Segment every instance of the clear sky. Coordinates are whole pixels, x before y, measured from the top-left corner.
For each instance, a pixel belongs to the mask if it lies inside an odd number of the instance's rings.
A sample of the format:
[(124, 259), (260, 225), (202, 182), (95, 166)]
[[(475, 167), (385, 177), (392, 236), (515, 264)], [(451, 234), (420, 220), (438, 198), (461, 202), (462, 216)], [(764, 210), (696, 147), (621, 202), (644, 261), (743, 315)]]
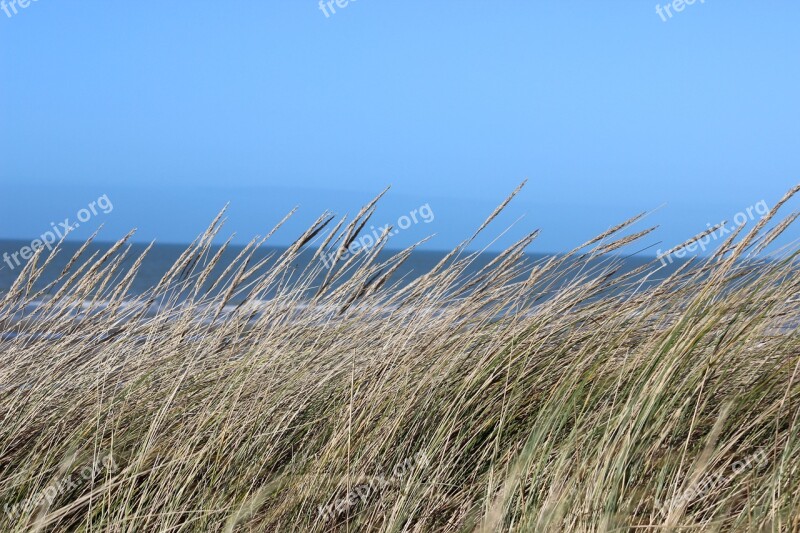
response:
[(105, 193), (113, 203), (113, 212), (95, 216), (75, 237), (103, 221), (105, 240), (117, 238), (135, 225), (140, 241), (189, 242), (227, 201), (232, 201), (229, 227), (241, 241), (266, 231), (294, 205), (300, 205), (297, 220), (273, 242), (286, 242), (326, 207), (343, 215), (392, 184), (376, 223), (390, 222), (424, 204), (430, 204), (436, 221), (411, 227), (396, 240), (398, 246), (436, 232), (431, 248), (447, 248), (468, 235), (517, 184), (528, 177), (528, 186), (510, 212), (489, 232), (495, 236), (524, 214), (508, 239), (525, 229), (543, 229), (534, 251), (561, 251), (640, 211), (663, 207), (647, 221), (663, 226), (649, 242), (668, 247), (763, 200), (770, 206), (800, 178), (800, 2), (790, 1), (699, 0), (662, 21), (652, 1), (421, 1), (356, 0), (326, 16), (315, 0), (118, 2), (41, 0), (0, 13), (0, 238), (33, 238)]

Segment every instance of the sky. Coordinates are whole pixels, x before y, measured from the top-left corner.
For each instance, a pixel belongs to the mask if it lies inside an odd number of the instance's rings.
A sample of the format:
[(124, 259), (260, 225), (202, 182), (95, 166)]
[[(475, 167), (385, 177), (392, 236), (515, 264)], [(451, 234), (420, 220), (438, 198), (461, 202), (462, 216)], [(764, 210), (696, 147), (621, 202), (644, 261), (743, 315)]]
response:
[[(326, 208), (345, 216), (391, 185), (375, 215), (375, 225), (396, 224), (423, 206), (436, 216), (409, 224), (391, 242), (398, 248), (433, 234), (428, 249), (449, 249), (468, 236), (519, 183), (528, 180), (523, 191), (476, 245), (498, 250), (531, 229), (543, 230), (531, 251), (563, 252), (641, 211), (653, 212), (641, 224), (660, 226), (645, 242), (652, 254), (760, 204), (771, 206), (800, 179), (800, 3), (789, 1), (702, 0), (658, 15), (655, 2), (403, 1), (351, 0), (347, 7), (324, 7), (314, 0), (115, 2), (38, 0), (0, 12), (0, 238), (33, 239), (64, 219), (87, 219), (70, 237), (81, 240), (102, 223), (101, 239), (115, 240), (135, 226), (137, 241), (190, 242), (229, 201), (227, 229), (240, 243), (266, 233), (296, 205), (299, 211), (272, 239), (273, 244), (289, 243)], [(103, 195), (113, 210), (80, 213)]]

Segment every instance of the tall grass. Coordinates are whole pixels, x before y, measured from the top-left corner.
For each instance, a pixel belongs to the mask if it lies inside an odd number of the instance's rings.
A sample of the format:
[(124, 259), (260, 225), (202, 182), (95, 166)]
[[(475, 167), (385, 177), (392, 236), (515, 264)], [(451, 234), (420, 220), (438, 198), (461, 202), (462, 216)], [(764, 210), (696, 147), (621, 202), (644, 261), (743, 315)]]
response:
[(128, 293), (143, 257), (123, 269), (129, 235), (106, 252), (87, 257), (83, 246), (55, 282), (45, 284), (40, 275), (54, 256), (38, 252), (0, 302), (0, 493), (1, 531), (443, 531), (800, 530), (800, 345), (797, 332), (800, 281), (795, 247), (761, 258), (762, 249), (788, 227), (775, 214), (783, 201), (764, 220), (724, 242), (709, 261), (690, 262), (666, 277), (659, 261), (623, 274), (621, 255), (649, 232), (632, 232), (637, 216), (563, 256), (531, 262), (523, 252), (537, 234), (527, 236), (477, 272), (469, 238), (431, 271), (404, 285), (392, 276), (411, 248), (382, 261), (379, 245), (325, 271), (320, 260), (296, 262), (306, 249), (348, 247), (375, 208), (371, 202), (348, 225), (325, 214), (281, 255), (266, 262), (253, 257), (266, 238), (252, 241), (219, 277), (210, 275), (226, 247), (211, 247), (224, 222), (220, 215), (151, 290), (137, 297)]

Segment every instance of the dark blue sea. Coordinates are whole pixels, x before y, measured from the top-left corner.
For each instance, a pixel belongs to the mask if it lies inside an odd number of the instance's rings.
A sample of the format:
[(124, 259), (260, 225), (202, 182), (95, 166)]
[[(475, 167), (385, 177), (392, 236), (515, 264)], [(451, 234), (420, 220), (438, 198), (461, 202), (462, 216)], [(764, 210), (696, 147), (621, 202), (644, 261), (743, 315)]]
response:
[[(157, 244), (149, 251), (132, 283), (128, 297), (135, 297), (154, 287), (185, 250), (188, 245), (166, 244)], [(401, 286), (430, 271), (448, 252), (442, 251), (415, 251), (394, 274), (389, 284), (396, 283)], [(16, 256), (21, 264), (17, 265), (12, 256), (31, 243), (19, 240), (0, 240), (0, 294), (7, 292), (23, 268), (20, 254)], [(62, 244), (58, 253), (47, 267), (34, 288), (41, 288), (56, 279), (83, 243), (67, 242)], [(268, 259), (263, 268), (264, 272), (272, 267), (286, 248), (264, 246), (255, 252), (251, 264), (256, 264), (263, 259)], [(244, 246), (230, 246), (223, 254), (208, 281), (209, 286), (241, 252)], [(134, 243), (129, 245), (128, 253), (120, 265), (118, 281), (133, 263), (146, 250), (147, 244)], [(73, 268), (96, 254), (100, 255), (109, 249), (111, 243), (91, 243)], [(305, 250), (289, 270), (298, 278), (307, 265), (315, 250)], [(483, 253), (475, 259), (467, 271), (475, 273), (497, 257), (497, 253)], [(654, 261), (652, 257), (629, 257), (624, 260), (624, 272)], [(552, 257), (545, 254), (530, 254), (526, 259), (531, 262), (540, 261)], [(398, 252), (387, 250), (379, 253), (379, 261), (387, 259)], [(663, 269), (658, 278), (662, 278), (675, 269), (676, 264)], [(214, 245), (208, 256), (213, 256), (219, 248)], [(238, 303), (235, 298), (231, 303)], [(241, 294), (238, 299), (245, 298)]]

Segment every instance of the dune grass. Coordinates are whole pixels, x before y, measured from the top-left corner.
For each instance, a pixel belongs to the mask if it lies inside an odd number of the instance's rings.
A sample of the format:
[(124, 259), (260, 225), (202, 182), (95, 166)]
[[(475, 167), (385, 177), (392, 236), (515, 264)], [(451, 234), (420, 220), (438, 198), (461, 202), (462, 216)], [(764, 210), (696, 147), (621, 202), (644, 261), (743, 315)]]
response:
[(794, 219), (778, 220), (780, 202), (766, 218), (721, 244), (709, 261), (687, 263), (667, 277), (658, 261), (622, 275), (620, 254), (641, 245), (637, 216), (565, 255), (531, 262), (523, 252), (537, 234), (530, 234), (477, 273), (472, 269), (471, 237), (430, 272), (402, 286), (392, 276), (411, 248), (382, 261), (379, 245), (327, 270), (316, 258), (290, 277), (300, 253), (349, 245), (375, 209), (372, 201), (352, 220), (337, 223), (327, 213), (267, 267), (252, 255), (269, 237), (252, 241), (220, 277), (209, 275), (222, 254), (210, 244), (221, 233), (222, 215), (192, 244), (159, 283), (143, 296), (127, 294), (142, 258), (122, 269), (129, 235), (103, 254), (76, 253), (57, 282), (45, 286), (38, 278), (51, 257), (39, 252), (0, 301), (0, 406), (0, 531), (793, 531), (800, 530), (800, 359), (797, 251), (791, 246), (768, 258), (759, 255)]

